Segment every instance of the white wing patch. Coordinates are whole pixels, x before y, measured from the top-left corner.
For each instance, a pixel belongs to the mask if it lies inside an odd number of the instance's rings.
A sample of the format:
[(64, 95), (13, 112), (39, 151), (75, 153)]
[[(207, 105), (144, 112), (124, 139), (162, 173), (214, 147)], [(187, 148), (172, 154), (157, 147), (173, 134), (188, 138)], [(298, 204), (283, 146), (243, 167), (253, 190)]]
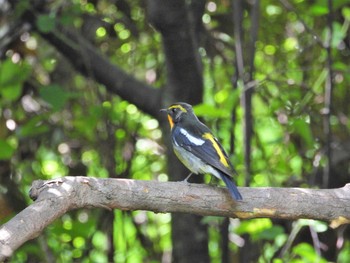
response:
[(180, 131), (180, 133), (184, 135), (190, 142), (197, 146), (200, 146), (204, 144), (205, 142), (205, 140), (198, 138), (195, 137), (189, 134), (185, 129), (181, 128)]

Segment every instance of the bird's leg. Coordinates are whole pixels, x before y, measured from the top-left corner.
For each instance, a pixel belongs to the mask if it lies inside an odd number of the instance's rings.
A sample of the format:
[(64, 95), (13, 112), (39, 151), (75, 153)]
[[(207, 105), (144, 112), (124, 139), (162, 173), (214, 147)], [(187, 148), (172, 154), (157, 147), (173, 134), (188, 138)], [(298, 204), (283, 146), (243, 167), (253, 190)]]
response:
[(188, 179), (194, 174), (192, 172), (182, 181), (188, 183)]

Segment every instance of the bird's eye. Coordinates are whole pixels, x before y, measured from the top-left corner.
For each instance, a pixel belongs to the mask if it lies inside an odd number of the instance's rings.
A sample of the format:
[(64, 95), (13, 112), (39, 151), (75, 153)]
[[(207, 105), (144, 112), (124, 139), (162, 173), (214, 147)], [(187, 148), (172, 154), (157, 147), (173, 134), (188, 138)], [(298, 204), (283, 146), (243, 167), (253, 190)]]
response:
[(176, 112), (176, 108), (172, 108), (171, 110), (174, 114)]

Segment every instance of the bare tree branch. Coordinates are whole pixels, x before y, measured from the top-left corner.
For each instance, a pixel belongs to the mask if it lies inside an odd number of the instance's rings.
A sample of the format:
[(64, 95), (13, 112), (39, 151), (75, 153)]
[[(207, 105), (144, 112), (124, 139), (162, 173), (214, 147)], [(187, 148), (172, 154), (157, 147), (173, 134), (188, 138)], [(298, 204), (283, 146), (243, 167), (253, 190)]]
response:
[(89, 177), (64, 177), (59, 179), (47, 181), (38, 180), (33, 182), (30, 194), (32, 199), (36, 200), (33, 204), (23, 210), (0, 228), (0, 261), (4, 260), (13, 254), (15, 250), (27, 241), (40, 235), (43, 229), (68, 211), (79, 208), (96, 207), (110, 209), (133, 210), (146, 210), (158, 213), (189, 213), (193, 214), (245, 218), (258, 218), (263, 217), (289, 219), (305, 218), (323, 220), (331, 223), (332, 227), (350, 223), (350, 183), (342, 188), (321, 190), (294, 188), (239, 188), (245, 200), (238, 202), (234, 202), (226, 189), (202, 184), (189, 184), (181, 182), (169, 182), (141, 181), (125, 179), (100, 179)]

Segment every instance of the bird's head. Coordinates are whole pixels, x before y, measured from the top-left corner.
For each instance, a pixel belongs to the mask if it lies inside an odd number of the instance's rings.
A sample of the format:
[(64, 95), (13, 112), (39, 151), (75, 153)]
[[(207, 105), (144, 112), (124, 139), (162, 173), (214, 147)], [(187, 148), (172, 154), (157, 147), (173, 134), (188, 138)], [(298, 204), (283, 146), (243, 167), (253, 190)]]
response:
[(193, 110), (191, 105), (183, 102), (179, 102), (171, 105), (166, 109), (161, 109), (162, 112), (166, 112), (168, 116), (168, 118), (170, 125), (171, 129), (173, 128), (174, 124), (178, 123), (182, 121), (191, 116), (194, 116)]

